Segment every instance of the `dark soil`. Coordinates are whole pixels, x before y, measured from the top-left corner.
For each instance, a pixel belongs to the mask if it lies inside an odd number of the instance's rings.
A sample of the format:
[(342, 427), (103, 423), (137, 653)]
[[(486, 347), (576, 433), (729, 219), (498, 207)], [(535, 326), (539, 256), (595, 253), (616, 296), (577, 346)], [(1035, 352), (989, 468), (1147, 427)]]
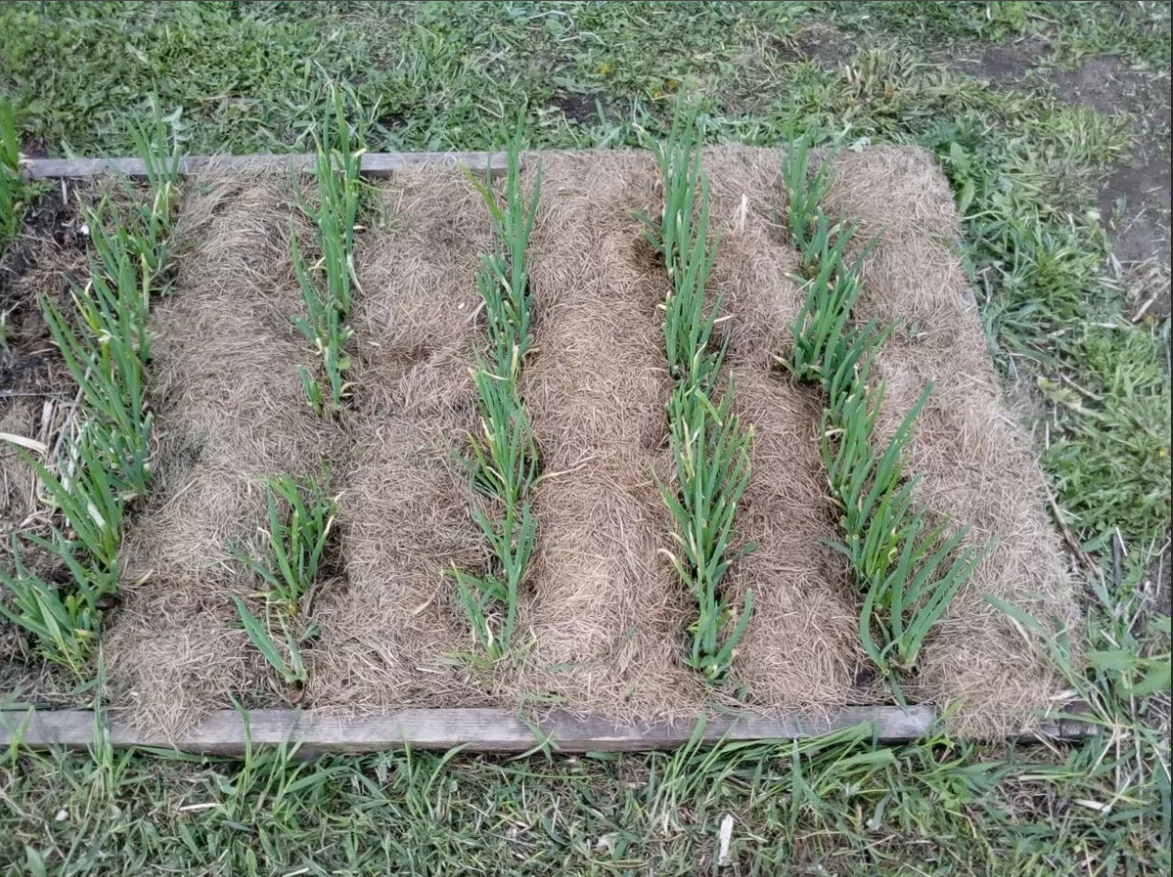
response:
[(1170, 250), (1170, 197), (1171, 175), (1170, 161), (1166, 158), (1149, 161), (1135, 159), (1131, 164), (1118, 168), (1103, 184), (1099, 197), (1099, 207), (1102, 215), (1108, 222), (1109, 232), (1113, 239), (1115, 256), (1121, 263), (1141, 261), (1154, 257), (1162, 258), (1168, 263)]
[(592, 126), (606, 120), (600, 117), (599, 106), (603, 107), (604, 117), (606, 112), (606, 99), (604, 95), (592, 93), (581, 94), (559, 93), (550, 100), (549, 105), (553, 108), (562, 112), (568, 120), (586, 127)]
[(0, 262), (0, 315), (3, 327), (0, 346), (0, 410), (2, 416), (11, 398), (42, 394), (51, 395), (63, 386), (62, 362), (52, 341), (38, 302), (38, 296), (48, 296), (67, 312), (70, 290), (68, 274), (82, 275), (86, 262), (86, 241), (75, 192), (70, 191), (64, 198), (59, 188), (47, 192), (33, 203), (26, 213), (21, 235), (8, 245)]
[(1019, 84), (1034, 67), (1046, 46), (1041, 41), (1032, 39), (1011, 44), (988, 47), (975, 57), (950, 57), (944, 61), (950, 68), (969, 75), (985, 79), (997, 85), (1010, 86)]
[(837, 68), (847, 63), (856, 53), (859, 47), (846, 33), (830, 25), (818, 24), (803, 28), (792, 39), (774, 41), (773, 46), (783, 60), (790, 61), (808, 61), (827, 69)]
[(1120, 59), (1113, 57), (1096, 57), (1088, 60), (1078, 69), (1071, 71), (1050, 71), (1046, 77), (1057, 86), (1060, 97), (1067, 103), (1085, 106), (1105, 114), (1113, 114), (1127, 110), (1132, 98), (1139, 96), (1146, 91), (1151, 79), (1149, 75), (1129, 70)]

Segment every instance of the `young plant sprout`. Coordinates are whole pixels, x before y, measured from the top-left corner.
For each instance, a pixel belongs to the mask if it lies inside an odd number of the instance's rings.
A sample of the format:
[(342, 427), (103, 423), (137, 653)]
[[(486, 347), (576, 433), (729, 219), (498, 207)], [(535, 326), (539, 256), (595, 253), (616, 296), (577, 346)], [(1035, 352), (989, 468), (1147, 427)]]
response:
[(311, 478), (300, 482), (285, 473), (267, 480), (265, 489), (270, 529), (263, 531), (265, 551), (257, 558), (238, 544), (229, 544), (228, 553), (268, 587), (260, 594), (264, 599), (264, 612), (261, 620), (253, 615), (239, 596), (233, 596), (244, 630), (250, 641), (287, 685), (300, 686), (308, 679), (298, 646), (304, 638), (295, 632), (308, 629), (303, 603), (319, 576), (327, 543), (332, 530), (337, 500), (326, 495), (323, 483)]

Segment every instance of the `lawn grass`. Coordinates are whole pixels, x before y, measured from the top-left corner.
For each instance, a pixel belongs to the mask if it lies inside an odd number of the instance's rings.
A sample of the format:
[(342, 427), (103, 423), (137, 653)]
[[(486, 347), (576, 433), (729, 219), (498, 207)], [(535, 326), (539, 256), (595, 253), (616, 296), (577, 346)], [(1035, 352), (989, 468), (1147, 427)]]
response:
[[(894, 749), (843, 738), (804, 747), (757, 745), (620, 757), (502, 760), (399, 753), (301, 765), (277, 753), (257, 753), (243, 762), (164, 760), (147, 753), (11, 754), (0, 773), (0, 868), (4, 874), (714, 873), (721, 820), (733, 815), (732, 864), (721, 874), (1167, 874), (1169, 870), (1168, 688), (1169, 626), (1153, 582), (1169, 529), (1169, 323), (1165, 319), (1130, 321), (1135, 309), (1114, 277), (1103, 220), (1095, 209), (1098, 183), (1131, 153), (1138, 122), (1129, 112), (1109, 116), (1058, 101), (1053, 89), (991, 87), (929, 59), (1015, 40), (1044, 40), (1041, 59), (1062, 67), (1107, 54), (1169, 82), (1169, 7), (1155, 3), (941, 4), (573, 4), (11, 3), (0, 6), (0, 96), (11, 97), (21, 138), (54, 154), (133, 154), (132, 124), (149, 116), (153, 94), (188, 152), (309, 149), (335, 79), (351, 85), (370, 149), (482, 149), (510, 142), (520, 113), (535, 147), (623, 146), (666, 133), (681, 86), (700, 97), (708, 138), (774, 146), (800, 135), (850, 148), (880, 142), (917, 143), (935, 152), (954, 186), (963, 218), (963, 246), (995, 358), (1009, 384), (1038, 407), (1037, 439), (1061, 515), (1083, 551), (1090, 666), (1072, 666), (1060, 639), (1052, 647), (1102, 729), (1082, 745), (1011, 749), (936, 739)], [(798, 50), (817, 32), (824, 54), (807, 61)]]

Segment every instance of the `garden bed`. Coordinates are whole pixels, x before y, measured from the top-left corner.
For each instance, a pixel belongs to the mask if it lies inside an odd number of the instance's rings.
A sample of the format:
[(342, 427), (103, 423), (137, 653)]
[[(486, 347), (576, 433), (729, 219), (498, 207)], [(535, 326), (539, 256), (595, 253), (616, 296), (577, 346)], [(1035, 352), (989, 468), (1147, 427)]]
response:
[[(491, 710), (481, 716), (556, 707), (570, 720), (619, 728), (682, 728), (712, 710), (744, 709), (775, 724), (754, 726), (756, 736), (789, 736), (798, 727), (828, 727), (891, 703), (891, 691), (870, 667), (859, 642), (860, 601), (844, 559), (825, 543), (839, 537), (820, 447), (822, 398), (781, 368), (805, 292), (787, 229), (781, 153), (775, 149), (717, 148), (704, 151), (717, 249), (708, 291), (724, 296), (718, 328), (735, 388), (734, 409), (752, 429), (752, 477), (738, 508), (738, 537), (755, 548), (732, 564), (724, 587), (734, 608), (751, 589), (754, 607), (724, 686), (707, 686), (681, 658), (695, 607), (668, 559), (673, 521), (657, 484), (673, 479), (665, 407), (673, 390), (661, 327), (669, 278), (637, 215), (658, 216), (664, 192), (653, 156), (645, 152), (546, 153), (526, 155), (521, 184), (528, 191), (540, 166), (543, 183), (528, 251), (532, 347), (518, 381), (544, 474), (532, 493), (538, 535), (519, 604), (512, 659), (486, 664), (466, 659), (476, 646), (449, 570), (487, 568), (489, 552), (472, 517), (462, 451), (482, 418), (472, 372), (486, 339), (477, 267), (495, 245), (492, 219), (464, 171), (452, 162), (401, 160), (365, 194), (355, 245), (347, 408), (337, 418), (319, 417), (309, 408), (298, 370), (314, 357), (290, 319), (305, 309), (290, 248), (290, 229), (312, 241), (288, 172), (269, 161), (189, 163), (176, 225), (177, 273), (173, 290), (153, 306), (148, 398), (153, 413), (152, 490), (128, 519), (121, 555), (121, 602), (107, 610), (100, 644), (107, 708), (137, 741), (181, 740), (236, 699), (251, 709), (296, 704), (318, 722), (415, 710)], [(1059, 538), (1050, 523), (1030, 437), (1003, 406), (979, 316), (954, 244), (958, 225), (949, 186), (924, 152), (879, 146), (834, 156), (827, 208), (859, 229), (851, 246), (866, 255), (855, 316), (896, 326), (877, 354), (873, 376), (888, 388), (877, 434), (890, 438), (930, 382), (934, 386), (907, 451), (918, 503), (934, 521), (973, 525), (965, 543), (991, 546), (928, 640), (904, 694), (914, 703), (958, 706), (949, 719), (959, 731), (993, 736), (1032, 730), (1061, 685), (1042, 644), (986, 599), (989, 595), (1044, 619), (1076, 617)], [(337, 499), (337, 520), (307, 606), (315, 631), (305, 639), (306, 682), (292, 695), (245, 636), (233, 597), (253, 598), (259, 583), (228, 546), (258, 548), (269, 521), (263, 482), (278, 475), (320, 479)], [(70, 684), (12, 645), (7, 674), (25, 701), (60, 706), (88, 702)], [(69, 398), (56, 385), (38, 384), (2, 400), (0, 431), (37, 435), (45, 402)], [(32, 475), (3, 450), (4, 483), (31, 487)], [(6, 296), (44, 291), (40, 274), (10, 279)], [(14, 500), (4, 510), (6, 532), (32, 512)], [(86, 168), (65, 163), (42, 173), (75, 174)], [(913, 711), (922, 731), (933, 711)], [(85, 270), (63, 256), (60, 271)]]

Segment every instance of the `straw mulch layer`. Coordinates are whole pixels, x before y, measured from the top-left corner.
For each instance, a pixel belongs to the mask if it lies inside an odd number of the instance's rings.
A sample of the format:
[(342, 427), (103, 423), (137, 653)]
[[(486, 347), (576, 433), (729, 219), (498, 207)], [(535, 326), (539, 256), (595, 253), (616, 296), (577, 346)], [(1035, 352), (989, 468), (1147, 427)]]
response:
[[(253, 704), (278, 703), (283, 694), (234, 622), (231, 596), (257, 590), (225, 552), (230, 540), (253, 540), (267, 521), (258, 480), (277, 473), (328, 475), (332, 492), (341, 494), (330, 578), (315, 593), (311, 610), (320, 632), (307, 649), (307, 707), (349, 713), (416, 707), (542, 703), (627, 720), (694, 715), (732, 697), (706, 690), (680, 660), (692, 601), (666, 561), (671, 524), (655, 481), (672, 476), (664, 406), (673, 384), (665, 366), (658, 306), (668, 289), (664, 265), (643, 237), (636, 213), (656, 214), (660, 193), (657, 170), (647, 152), (593, 152), (530, 157), (524, 176), (543, 168), (542, 198), (530, 248), (534, 346), (521, 380), (545, 475), (533, 498), (540, 529), (514, 640), (518, 661), (478, 670), (457, 657), (476, 648), (446, 569), (485, 570), (490, 555), (469, 513), (471, 493), (458, 457), (480, 418), (470, 369), (484, 338), (474, 271), (492, 242), (488, 213), (460, 172), (422, 169), (377, 182), (375, 219), (357, 238), (351, 411), (337, 424), (317, 419), (306, 406), (296, 369), (314, 356), (288, 319), (303, 307), (289, 257), (289, 229), (297, 218), (288, 181), (247, 174), (213, 175), (185, 186), (178, 285), (156, 308), (152, 397), (156, 413), (158, 489), (127, 535), (125, 601), (102, 640), (113, 703), (144, 726), (176, 732), (235, 695)], [(883, 429), (890, 432), (930, 380), (935, 386), (909, 451), (921, 505), (939, 518), (975, 525), (971, 540), (995, 545), (922, 653), (922, 672), (909, 686), (919, 700), (962, 703), (956, 722), (964, 731), (999, 734), (1046, 704), (1058, 685), (1041, 651), (983, 598), (990, 593), (1047, 617), (1074, 618), (1070, 588), (1029, 437), (1002, 406), (982, 327), (952, 245), (958, 226), (948, 185), (925, 154), (911, 149), (879, 148), (837, 156), (829, 208), (880, 242), (867, 260), (859, 315), (900, 324), (878, 358), (877, 378), (888, 383)], [(754, 428), (754, 478), (738, 512), (739, 533), (758, 547), (732, 569), (726, 584), (736, 605), (752, 589), (756, 608), (733, 665), (742, 702), (758, 708), (810, 711), (887, 700), (858, 646), (859, 599), (842, 560), (822, 541), (837, 534), (817, 444), (821, 403), (817, 389), (794, 382), (777, 366), (802, 299), (787, 231), (778, 151), (729, 147), (706, 153), (718, 254), (710, 292), (724, 294), (722, 313), (737, 410)]]

